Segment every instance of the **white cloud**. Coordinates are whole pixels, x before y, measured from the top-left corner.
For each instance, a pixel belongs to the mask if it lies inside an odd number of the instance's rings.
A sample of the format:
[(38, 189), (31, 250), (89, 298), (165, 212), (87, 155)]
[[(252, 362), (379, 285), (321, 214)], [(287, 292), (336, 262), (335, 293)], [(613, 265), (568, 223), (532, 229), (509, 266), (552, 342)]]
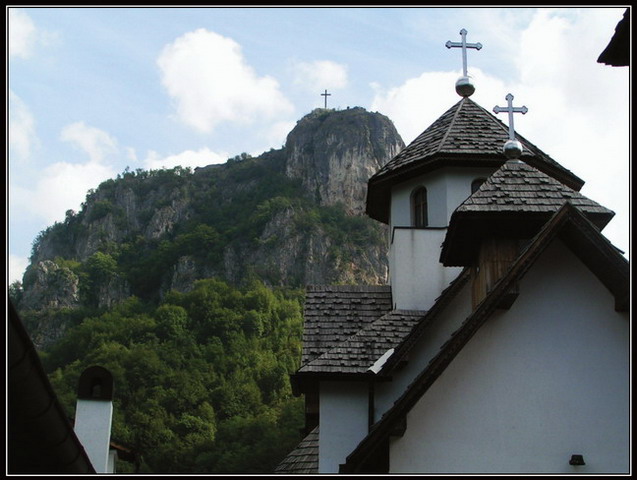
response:
[[(264, 130), (260, 136), (265, 139), (266, 145), (272, 145), (272, 148), (279, 148), (285, 144), (288, 135), (296, 125), (296, 122), (291, 122), (282, 121), (278, 122), (275, 122)], [(255, 155), (259, 155), (263, 152), (255, 152)]]
[(10, 57), (16, 57), (27, 58), (30, 56), (37, 41), (37, 31), (35, 25), (29, 16), (22, 10), (14, 8), (9, 8), (9, 20), (8, 24), (9, 32), (9, 51)]
[(27, 188), (20, 186), (12, 186), (11, 193), (11, 202), (16, 214), (27, 214), (43, 220), (48, 224), (64, 220), (66, 211), (70, 209), (79, 210), (82, 202), (86, 199), (87, 191), (98, 186), (101, 182), (115, 176), (115, 172), (112, 167), (91, 161), (84, 164), (75, 164), (64, 162), (57, 162), (44, 169), (39, 179), (35, 181), (34, 185)]
[(157, 61), (161, 74), (161, 82), (175, 102), (178, 117), (183, 122), (202, 132), (209, 133), (221, 122), (231, 122), (245, 125), (260, 120), (271, 120), (292, 113), (293, 106), (280, 91), (278, 82), (270, 76), (259, 77), (251, 66), (247, 64), (242, 54), (240, 46), (233, 40), (204, 29), (199, 29), (181, 36), (164, 48)]
[(99, 163), (107, 156), (117, 152), (117, 141), (107, 133), (98, 128), (85, 125), (84, 122), (77, 122), (63, 127), (60, 138), (72, 144), (77, 148), (89, 155), (91, 162)]
[[(424, 72), (419, 77), (408, 79), (401, 86), (385, 89), (377, 84), (371, 85), (375, 92), (374, 98), (370, 107), (372, 111), (378, 111), (388, 116), (394, 123), (404, 141), (408, 144), (412, 141), (446, 111), (461, 99), (455, 91), (455, 82), (463, 73), (459, 70), (455, 72)], [(506, 95), (502, 81), (487, 75), (477, 68), (473, 68), (470, 73), (476, 87), (476, 93), (471, 98), (487, 109), (489, 109)]]
[(225, 163), (228, 158), (228, 154), (224, 153), (217, 153), (210, 150), (205, 146), (197, 151), (187, 150), (178, 154), (161, 157), (156, 151), (149, 151), (147, 157), (143, 163), (146, 169), (153, 169), (172, 168), (176, 166), (195, 168), (196, 167), (201, 167), (213, 164)]
[(39, 144), (36, 134), (34, 118), (26, 104), (11, 90), (9, 92), (9, 146), (12, 153), (12, 159), (27, 160), (30, 158), (33, 147)]
[(101, 182), (115, 176), (115, 169), (105, 161), (105, 158), (118, 152), (116, 140), (103, 130), (79, 122), (65, 126), (60, 135), (61, 140), (70, 143), (88, 156), (89, 160), (83, 163), (55, 162), (40, 170), (37, 177), (31, 177), (29, 186), (19, 185), (11, 185), (10, 200), (13, 216), (25, 215), (40, 219), (48, 224), (64, 220), (66, 211), (70, 209), (78, 210), (86, 198), (87, 190), (98, 187)]
[(27, 267), (29, 263), (28, 259), (23, 257), (18, 256), (13, 254), (9, 254), (8, 271), (8, 280), (11, 285), (14, 281), (18, 281), (22, 282), (22, 278)]
[(327, 60), (321, 60), (312, 62), (298, 62), (293, 65), (294, 77), (294, 83), (303, 86), (309, 91), (317, 91), (326, 89), (330, 90), (339, 89), (346, 87), (348, 83), (347, 67), (343, 65)]

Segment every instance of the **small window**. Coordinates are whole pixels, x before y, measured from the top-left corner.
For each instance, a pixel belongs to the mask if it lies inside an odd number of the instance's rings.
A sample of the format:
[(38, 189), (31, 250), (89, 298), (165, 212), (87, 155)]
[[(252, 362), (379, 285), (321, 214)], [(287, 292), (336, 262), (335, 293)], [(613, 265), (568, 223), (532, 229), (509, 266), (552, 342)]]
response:
[(486, 180), (485, 178), (480, 178), (473, 180), (471, 184), (471, 192), (472, 194), (475, 193)]
[(424, 187), (420, 187), (416, 189), (412, 195), (413, 226), (416, 227), (426, 227), (428, 224), (427, 199), (427, 192)]

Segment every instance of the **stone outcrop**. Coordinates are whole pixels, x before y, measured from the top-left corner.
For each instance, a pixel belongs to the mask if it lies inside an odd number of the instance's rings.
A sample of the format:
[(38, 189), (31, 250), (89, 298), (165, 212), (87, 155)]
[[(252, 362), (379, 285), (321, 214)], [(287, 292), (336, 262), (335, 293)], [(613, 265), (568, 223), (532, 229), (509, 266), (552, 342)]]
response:
[[(41, 234), (34, 245), (32, 260), (19, 308), (29, 310), (79, 306), (80, 277), (55, 259), (71, 260), (82, 265), (97, 252), (117, 252), (120, 245), (141, 242), (149, 246), (173, 242), (178, 234), (184, 235), (201, 220), (201, 209), (215, 209), (251, 195), (264, 179), (248, 168), (265, 161), (279, 175), (300, 182), (312, 205), (327, 207), (342, 205), (349, 216), (364, 215), (368, 179), (403, 148), (404, 144), (391, 121), (380, 113), (370, 113), (359, 107), (340, 111), (318, 109), (303, 117), (289, 134), (284, 149), (270, 151), (255, 159), (244, 154), (223, 165), (213, 165), (190, 172), (138, 172), (106, 181), (88, 195), (80, 213), (69, 212), (64, 223), (54, 225)], [(211, 262), (209, 252), (193, 251), (178, 252), (162, 270), (156, 282), (159, 299), (170, 290), (189, 291), (197, 279), (217, 277), (238, 284), (246, 274), (254, 273), (270, 284), (293, 286), (341, 283), (382, 284), (387, 281), (386, 226), (370, 221), (365, 225), (372, 230), (370, 243), (353, 242), (320, 224), (308, 226), (308, 206), (292, 199), (287, 206), (272, 209), (268, 218), (261, 222), (255, 238), (234, 238), (220, 247), (217, 261)], [(93, 282), (96, 307), (111, 307), (133, 293), (123, 271), (116, 268), (117, 273)], [(200, 204), (207, 197), (217, 199), (211, 204)]]
[(368, 179), (403, 148), (404, 144), (391, 121), (386, 117), (378, 113), (370, 113), (360, 107), (339, 111), (317, 109), (302, 118), (288, 135), (286, 143), (287, 164), (286, 169), (288, 176), (301, 179), (305, 188), (311, 193), (319, 204), (327, 206), (342, 202), (350, 214), (364, 214)]

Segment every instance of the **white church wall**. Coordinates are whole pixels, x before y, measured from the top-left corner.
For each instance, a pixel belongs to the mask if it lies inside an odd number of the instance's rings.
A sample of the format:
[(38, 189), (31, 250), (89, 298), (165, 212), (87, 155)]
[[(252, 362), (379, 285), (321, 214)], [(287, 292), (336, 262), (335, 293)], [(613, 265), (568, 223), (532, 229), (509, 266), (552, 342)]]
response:
[[(461, 269), (454, 267), (445, 267), (438, 261), (449, 220), (453, 212), (471, 193), (471, 183), (478, 178), (486, 178), (494, 169), (476, 168), (454, 168), (448, 167), (400, 184), (392, 189), (389, 262), (390, 268), (390, 280), (395, 308), (413, 310), (428, 310), (441, 292), (457, 275)], [(414, 190), (423, 185), (427, 190), (429, 223), (427, 228), (412, 229), (411, 208), (411, 197)]]
[(455, 296), (453, 302), (446, 307), (428, 326), (423, 335), (410, 351), (406, 365), (393, 373), (391, 382), (379, 382), (375, 388), (375, 415), (374, 420), (378, 421), (387, 410), (392, 407), (395, 401), (407, 388), (411, 384), (418, 374), (422, 372), (429, 362), (440, 350), (440, 345), (444, 344), (451, 334), (458, 329), (471, 312), (471, 291), (470, 282), (467, 282), (463, 288)]
[[(629, 468), (629, 331), (628, 314), (615, 312), (613, 297), (583, 264), (559, 241), (555, 241), (520, 282), (520, 295), (509, 311), (498, 311), (479, 330), (407, 416), (407, 429), (403, 437), (392, 439), (390, 450), (390, 473), (606, 473), (627, 472)], [(568, 462), (573, 454), (582, 454), (586, 465), (572, 466)]]
[(340, 464), (345, 463), (346, 457), (368, 433), (368, 385), (363, 382), (322, 382), (320, 386), (319, 443), (319, 473), (338, 473)]
[[(410, 310), (428, 310), (442, 291), (457, 276), (461, 269), (457, 267), (443, 267), (439, 261), (439, 254), (440, 246), (444, 240), (446, 229), (396, 229), (393, 233), (393, 240), (390, 246), (389, 258), (390, 274), (390, 282), (392, 286), (392, 296), (395, 308)], [(435, 254), (431, 254), (434, 247), (436, 249)]]
[(413, 178), (398, 185), (392, 189), (391, 202), (391, 227), (408, 227), (412, 225), (411, 212), (411, 195), (417, 187), (424, 186), (427, 190), (429, 227), (447, 227), (452, 213), (460, 204), (470, 196), (472, 182), (479, 178), (486, 178), (496, 170), (492, 168), (446, 167), (425, 175)]

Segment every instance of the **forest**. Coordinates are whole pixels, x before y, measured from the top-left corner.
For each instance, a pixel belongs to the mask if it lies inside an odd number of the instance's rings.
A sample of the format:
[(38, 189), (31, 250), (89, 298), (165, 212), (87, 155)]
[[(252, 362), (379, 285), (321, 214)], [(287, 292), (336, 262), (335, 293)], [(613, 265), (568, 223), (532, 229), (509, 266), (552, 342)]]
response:
[[(98, 316), (84, 318), (47, 352), (41, 352), (41, 358), (53, 387), (67, 412), (72, 417), (75, 409), (77, 382), (82, 371), (92, 365), (100, 365), (110, 370), (114, 378), (114, 410), (112, 440), (131, 449), (139, 455), (139, 464), (118, 461), (117, 472), (163, 473), (269, 473), (299, 441), (299, 432), (303, 425), (302, 398), (292, 397), (288, 375), (297, 369), (300, 356), (302, 319), (301, 314), (302, 291), (269, 288), (256, 279), (240, 290), (219, 280), (199, 280), (189, 293), (171, 292), (158, 306), (152, 306), (133, 297)], [(81, 317), (80, 311), (67, 314)]]

